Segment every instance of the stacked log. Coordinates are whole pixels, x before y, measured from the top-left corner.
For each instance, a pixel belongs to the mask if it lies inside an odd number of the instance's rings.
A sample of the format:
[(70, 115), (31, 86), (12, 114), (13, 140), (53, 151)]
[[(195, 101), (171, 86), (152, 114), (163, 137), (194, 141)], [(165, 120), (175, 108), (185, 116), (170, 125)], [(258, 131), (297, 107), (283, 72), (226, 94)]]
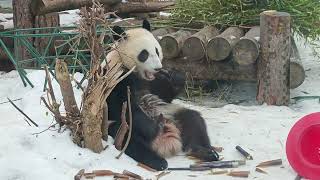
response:
[(247, 65), (254, 64), (256, 61), (259, 55), (260, 49), (259, 45), (260, 33), (260, 28), (261, 27), (257, 26), (252, 28), (245, 34), (245, 36), (241, 38), (240, 39), (235, 45), (232, 51), (232, 52), (234, 59), (235, 62), (240, 65)]
[[(166, 35), (160, 40), (160, 44), (162, 47), (165, 59), (163, 62), (165, 68), (176, 70), (189, 73), (194, 79), (203, 80), (230, 80), (253, 81), (261, 82), (261, 68), (259, 73), (257, 72), (258, 67), (265, 66), (261, 64), (260, 27), (253, 27), (244, 34), (242, 29), (233, 27), (226, 29), (223, 33), (219, 35), (213, 30), (209, 33), (208, 33), (208, 29), (215, 29), (211, 27), (206, 27), (196, 33), (195, 33), (182, 30)], [(288, 73), (290, 68), (290, 76), (287, 77), (289, 81), (286, 83), (290, 84), (289, 88), (293, 89), (301, 85), (305, 78), (305, 73), (298, 51), (292, 39), (291, 53), (289, 65), (286, 70), (279, 66), (277, 72), (283, 71), (285, 74), (278, 74), (278, 77)], [(168, 34), (168, 30), (160, 29), (160, 37), (164, 34)], [(208, 34), (216, 37), (209, 38), (208, 45), (205, 47), (206, 40), (208, 40)], [(212, 46), (209, 45), (210, 41), (212, 42), (216, 41), (216, 45)], [(277, 59), (285, 59), (290, 57), (288, 56), (283, 56)], [(288, 89), (281, 94), (289, 94)], [(218, 58), (209, 57), (210, 53)], [(282, 101), (275, 104), (287, 104), (283, 102)], [(202, 54), (206, 51), (208, 56)], [(277, 69), (275, 67), (268, 65), (274, 69)], [(283, 82), (285, 82), (284, 77), (282, 77)], [(269, 75), (272, 76), (276, 74), (274, 73)], [(270, 102), (269, 104), (274, 104), (274, 102)]]
[(193, 60), (198, 60), (203, 59), (206, 53), (206, 47), (209, 40), (219, 35), (219, 32), (217, 28), (213, 26), (208, 26), (206, 27), (205, 27), (201, 30), (185, 40), (185, 41), (183, 44), (182, 51), (183, 55), (186, 59)]
[(304, 82), (305, 78), (305, 71), (301, 61), (301, 58), (299, 54), (298, 49), (295, 42), (293, 38), (291, 36), (291, 43), (290, 68), (290, 88), (293, 89), (298, 87)]
[(179, 30), (179, 31), (163, 36), (160, 41), (160, 44), (162, 48), (164, 57), (166, 59), (176, 58), (180, 54), (184, 41), (188, 38), (193, 34), (192, 32), (183, 30)]
[(244, 30), (238, 27), (229, 27), (223, 32), (219, 35), (213, 38), (208, 42), (207, 49), (207, 55), (210, 60), (216, 61), (220, 61), (226, 59), (230, 54), (234, 45), (237, 43), (244, 34)]

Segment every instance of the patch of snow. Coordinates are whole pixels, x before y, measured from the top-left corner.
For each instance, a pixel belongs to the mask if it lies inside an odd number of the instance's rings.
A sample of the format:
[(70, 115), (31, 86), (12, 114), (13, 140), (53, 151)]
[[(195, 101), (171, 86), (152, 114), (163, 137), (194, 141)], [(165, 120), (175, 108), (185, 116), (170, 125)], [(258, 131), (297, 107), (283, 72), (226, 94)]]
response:
[(78, 23), (80, 19), (79, 12), (81, 11), (77, 9), (76, 10), (72, 10), (64, 11), (60, 13), (59, 12), (60, 21), (60, 25), (63, 26), (72, 26), (78, 24)]
[[(120, 160), (114, 159), (119, 152), (112, 145), (112, 138), (103, 144), (110, 146), (100, 154), (96, 154), (87, 149), (82, 149), (73, 144), (69, 135), (69, 130), (59, 134), (54, 128), (37, 135), (33, 135), (47, 128), (53, 124), (53, 118), (39, 98), (46, 95), (43, 89), (45, 75), (43, 71), (29, 70), (27, 75), (35, 86), (34, 88), (24, 87), (16, 71), (0, 75), (0, 102), (7, 101), (7, 97), (12, 99), (23, 98), (15, 102), (29, 117), (39, 124), (39, 128), (28, 126), (23, 117), (10, 103), (0, 104), (0, 112), (3, 116), (0, 121), (0, 165), (1, 169), (0, 179), (39, 180), (60, 180), (71, 179), (81, 169), (88, 171), (100, 169), (106, 169), (121, 172), (126, 169), (148, 178), (154, 178), (157, 173), (152, 173), (136, 166), (137, 163), (124, 154)], [(200, 111), (207, 123), (209, 135), (213, 146), (221, 146), (225, 149), (221, 154), (226, 160), (240, 159), (244, 158), (235, 150), (235, 145), (240, 145), (252, 155), (255, 160), (247, 161), (247, 165), (236, 169), (252, 171), (248, 179), (260, 180), (265, 179), (277, 180), (282, 179), (294, 179), (296, 174), (286, 160), (285, 147), (286, 138), (290, 129), (298, 119), (310, 113), (319, 111), (320, 105), (317, 100), (306, 100), (293, 103), (288, 107), (283, 106), (249, 105), (229, 105), (219, 108), (210, 108), (210, 100), (203, 99), (208, 102), (204, 106), (175, 99), (175, 103)], [(310, 95), (319, 95), (320, 89), (320, 62), (315, 60), (309, 47), (300, 42), (298, 44), (305, 69), (307, 69), (305, 82), (299, 87), (291, 91), (291, 97), (304, 95), (306, 91)], [(225, 175), (208, 175), (208, 172), (196, 172), (183, 171), (174, 172), (162, 178), (163, 180), (192, 179), (207, 179), (228, 180), (233, 178)], [(255, 172), (255, 167), (260, 161), (282, 158), (284, 162), (283, 167), (277, 166), (264, 169), (269, 173), (267, 175)], [(168, 159), (169, 167), (184, 167), (194, 162), (183, 156), (178, 156)], [(54, 90), (58, 101), (63, 101), (57, 82), (53, 81)], [(74, 88), (78, 106), (80, 103), (82, 91)], [(78, 73), (74, 76), (78, 81), (83, 76)], [(110, 176), (102, 179), (112, 179)], [(248, 91), (249, 95), (255, 93)]]

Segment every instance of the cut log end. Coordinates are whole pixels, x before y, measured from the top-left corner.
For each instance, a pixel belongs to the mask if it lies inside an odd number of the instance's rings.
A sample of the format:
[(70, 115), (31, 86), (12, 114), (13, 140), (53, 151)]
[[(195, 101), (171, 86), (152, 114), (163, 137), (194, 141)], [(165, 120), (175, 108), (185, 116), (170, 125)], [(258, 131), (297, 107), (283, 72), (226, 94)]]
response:
[(257, 41), (250, 38), (243, 38), (237, 43), (233, 49), (232, 54), (233, 52), (233, 57), (236, 63), (237, 63), (240, 65), (249, 65), (255, 63), (259, 55), (259, 45)]
[(231, 47), (232, 48), (229, 42), (225, 39), (221, 37), (216, 37), (212, 39), (211, 39), (208, 44), (207, 47), (207, 56), (208, 56), (210, 60), (216, 61), (220, 61), (226, 59), (229, 55), (231, 51)]
[(205, 55), (205, 46), (204, 44), (199, 38), (195, 37), (189, 37), (185, 42), (182, 48), (182, 52), (185, 57), (189, 60), (198, 60), (202, 59)]
[(179, 45), (175, 38), (170, 36), (166, 36), (164, 37), (160, 40), (160, 44), (162, 48), (163, 52), (164, 58), (172, 58), (178, 56), (179, 52)]
[(304, 69), (301, 65), (301, 64), (294, 62), (290, 62), (290, 88), (293, 89), (298, 87), (304, 82), (305, 78), (305, 73)]

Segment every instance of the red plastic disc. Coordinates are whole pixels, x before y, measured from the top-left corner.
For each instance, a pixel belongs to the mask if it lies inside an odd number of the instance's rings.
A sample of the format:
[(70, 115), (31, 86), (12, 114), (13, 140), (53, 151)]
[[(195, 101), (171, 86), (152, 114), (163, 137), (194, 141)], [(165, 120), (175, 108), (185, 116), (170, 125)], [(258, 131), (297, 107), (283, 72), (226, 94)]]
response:
[(286, 145), (286, 152), (288, 160), (293, 169), (301, 176), (313, 180), (320, 180), (320, 112), (316, 113), (310, 114), (300, 119), (291, 129), (287, 138)]

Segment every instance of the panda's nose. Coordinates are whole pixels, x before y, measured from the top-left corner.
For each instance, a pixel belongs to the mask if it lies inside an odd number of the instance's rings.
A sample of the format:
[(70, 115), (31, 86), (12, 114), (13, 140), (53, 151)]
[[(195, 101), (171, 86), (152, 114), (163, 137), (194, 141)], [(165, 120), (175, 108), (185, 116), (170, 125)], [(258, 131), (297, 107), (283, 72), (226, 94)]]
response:
[(157, 69), (153, 69), (158, 72), (159, 71), (163, 68), (155, 68)]

